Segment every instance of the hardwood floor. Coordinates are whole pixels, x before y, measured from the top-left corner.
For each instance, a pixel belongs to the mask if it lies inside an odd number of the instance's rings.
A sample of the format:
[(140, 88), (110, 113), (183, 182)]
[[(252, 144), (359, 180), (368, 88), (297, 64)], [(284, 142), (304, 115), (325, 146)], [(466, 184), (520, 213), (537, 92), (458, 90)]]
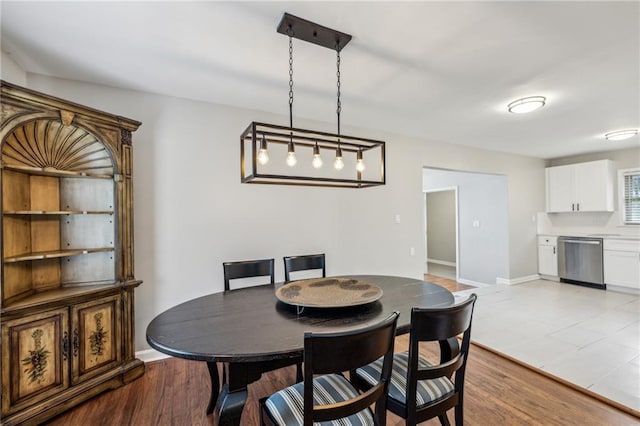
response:
[[(470, 426), (505, 425), (617, 425), (640, 425), (640, 419), (508, 359), (472, 344), (468, 362), (465, 389), (465, 424)], [(205, 416), (210, 388), (206, 363), (171, 358), (147, 364), (146, 375), (126, 386), (103, 394), (51, 420), (47, 424), (54, 426), (80, 425), (217, 425), (216, 415)], [(242, 425), (259, 425), (258, 399), (268, 395), (293, 383), (295, 379), (295, 366), (262, 375), (261, 380), (249, 386), (249, 397), (242, 418)], [(456, 291), (470, 287), (446, 279), (425, 275), (425, 279)], [(403, 351), (408, 347), (408, 334), (396, 339), (396, 351)], [(388, 424), (392, 426), (403, 425), (403, 420), (389, 413)], [(426, 347), (421, 351), (428, 359), (437, 356), (435, 349)], [(439, 425), (438, 419), (432, 419), (424, 425)], [(453, 413), (449, 413), (449, 418), (453, 423)]]
[[(468, 363), (465, 387), (465, 424), (472, 426), (503, 425), (640, 425), (640, 420), (612, 407), (479, 347), (472, 345)], [(210, 388), (206, 363), (171, 358), (147, 364), (147, 372), (143, 377), (128, 385), (101, 395), (53, 419), (47, 424), (56, 426), (81, 425), (216, 425), (215, 415), (205, 416)], [(242, 425), (259, 425), (258, 400), (294, 382), (295, 378), (295, 366), (264, 374), (261, 380), (249, 386), (249, 398), (242, 419)], [(407, 348), (407, 335), (398, 337), (396, 344), (398, 351)], [(388, 424), (393, 426), (405, 424), (401, 419), (389, 413)], [(438, 419), (423, 423), (427, 425), (439, 425)], [(453, 422), (453, 413), (448, 416)]]
[(424, 280), (428, 281), (441, 286), (447, 289), (452, 292), (459, 291), (476, 288), (469, 285), (462, 284), (450, 279), (434, 275), (428, 274), (424, 274)]

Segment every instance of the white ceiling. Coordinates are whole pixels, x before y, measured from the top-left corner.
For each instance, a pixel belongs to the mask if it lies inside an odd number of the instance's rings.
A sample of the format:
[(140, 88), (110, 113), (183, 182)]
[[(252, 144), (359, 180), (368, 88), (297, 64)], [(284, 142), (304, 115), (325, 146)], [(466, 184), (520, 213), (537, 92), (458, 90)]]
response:
[[(342, 107), (342, 128), (354, 126), (433, 140), (545, 158), (638, 146), (639, 136), (623, 142), (605, 142), (603, 134), (611, 130), (640, 127), (640, 2), (628, 2), (170, 2), (15, 2), (1, 1), (1, 47), (27, 72), (279, 113), (288, 115), (288, 39), (275, 31), (284, 11), (353, 35), (353, 40), (341, 53)], [(294, 39), (294, 117), (303, 117), (336, 123), (336, 52)], [(533, 95), (547, 96), (547, 106), (533, 113), (522, 115), (506, 113), (506, 104), (515, 99)]]

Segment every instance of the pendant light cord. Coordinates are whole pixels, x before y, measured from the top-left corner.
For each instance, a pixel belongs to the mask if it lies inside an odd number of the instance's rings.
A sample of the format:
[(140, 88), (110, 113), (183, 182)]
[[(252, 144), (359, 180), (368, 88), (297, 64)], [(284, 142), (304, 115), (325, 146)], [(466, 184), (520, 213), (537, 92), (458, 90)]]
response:
[(292, 41), (293, 37), (293, 31), (291, 27), (289, 27), (289, 87), (289, 102), (290, 124), (290, 128), (293, 128), (292, 112), (293, 100), (293, 45)]
[(340, 70), (340, 59), (339, 40), (336, 45), (337, 59), (336, 63), (337, 67), (337, 110), (336, 109), (337, 115), (337, 134), (340, 135), (340, 125), (341, 103), (340, 97), (341, 93)]

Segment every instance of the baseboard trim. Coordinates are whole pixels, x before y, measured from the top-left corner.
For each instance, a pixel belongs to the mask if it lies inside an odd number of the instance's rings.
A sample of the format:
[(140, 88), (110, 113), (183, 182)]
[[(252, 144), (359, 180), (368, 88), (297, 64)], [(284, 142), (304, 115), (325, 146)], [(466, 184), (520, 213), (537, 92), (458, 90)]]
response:
[(496, 280), (496, 284), (514, 285), (532, 281), (540, 279), (540, 275), (536, 274), (535, 274), (527, 276), (510, 279), (497, 277)]
[(552, 276), (540, 274), (540, 279), (544, 280), (551, 281), (559, 283), (560, 282), (560, 278), (556, 276)]
[(636, 295), (640, 295), (640, 289), (638, 289), (627, 287), (615, 285), (607, 284), (607, 290), (611, 290), (611, 291), (629, 294)]
[(485, 287), (493, 285), (491, 284), (479, 282), (474, 281), (458, 277), (457, 282), (463, 284), (472, 286), (477, 287)]
[(456, 267), (456, 263), (447, 261), (432, 259), (428, 258), (426, 262), (431, 263), (443, 265), (452, 267)]
[(145, 363), (164, 359), (169, 358), (169, 356), (154, 349), (148, 349), (146, 350), (136, 351), (135, 356), (139, 359)]

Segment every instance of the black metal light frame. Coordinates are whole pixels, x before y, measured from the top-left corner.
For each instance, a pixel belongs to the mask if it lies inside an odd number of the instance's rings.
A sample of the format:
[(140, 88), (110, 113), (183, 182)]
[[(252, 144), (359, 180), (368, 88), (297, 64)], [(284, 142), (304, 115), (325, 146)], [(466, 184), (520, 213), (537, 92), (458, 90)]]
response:
[[(357, 188), (385, 185), (385, 142), (368, 139), (308, 130), (257, 122), (252, 122), (241, 135), (241, 183), (297, 185)], [(353, 178), (339, 178), (319, 177), (288, 174), (272, 174), (260, 173), (258, 169), (257, 155), (263, 136), (266, 140), (268, 145), (273, 144), (288, 145), (291, 139), (296, 147), (307, 147), (312, 150), (316, 143), (322, 151), (331, 151), (334, 155), (339, 146), (343, 153), (352, 153), (355, 157), (358, 152), (377, 151), (380, 156), (380, 168), (379, 179), (371, 180), (363, 180), (361, 172), (353, 171), (355, 175)], [(250, 158), (250, 170), (247, 169), (246, 155)]]
[[(241, 150), (241, 183), (292, 185), (334, 187), (361, 188), (385, 185), (385, 142), (381, 141), (344, 135), (340, 134), (340, 118), (338, 109), (338, 134), (294, 128), (290, 117), (291, 127), (257, 122), (252, 122), (240, 136)], [(351, 153), (355, 156), (359, 153), (375, 152), (375, 156), (379, 155), (379, 163), (374, 165), (369, 163), (369, 167), (380, 165), (379, 175), (373, 172), (374, 178), (363, 179), (363, 173), (353, 169), (354, 176), (342, 178), (310, 176), (288, 173), (263, 173), (259, 171), (260, 165), (257, 160), (258, 151), (263, 138), (269, 144), (280, 144), (311, 149), (317, 144), (321, 151)], [(277, 29), (279, 33), (337, 51), (339, 59), (339, 53), (350, 40), (352, 36), (285, 13)], [(365, 175), (369, 176), (373, 173), (369, 170)], [(250, 165), (246, 160), (249, 155)], [(349, 173), (344, 169), (341, 173)]]

